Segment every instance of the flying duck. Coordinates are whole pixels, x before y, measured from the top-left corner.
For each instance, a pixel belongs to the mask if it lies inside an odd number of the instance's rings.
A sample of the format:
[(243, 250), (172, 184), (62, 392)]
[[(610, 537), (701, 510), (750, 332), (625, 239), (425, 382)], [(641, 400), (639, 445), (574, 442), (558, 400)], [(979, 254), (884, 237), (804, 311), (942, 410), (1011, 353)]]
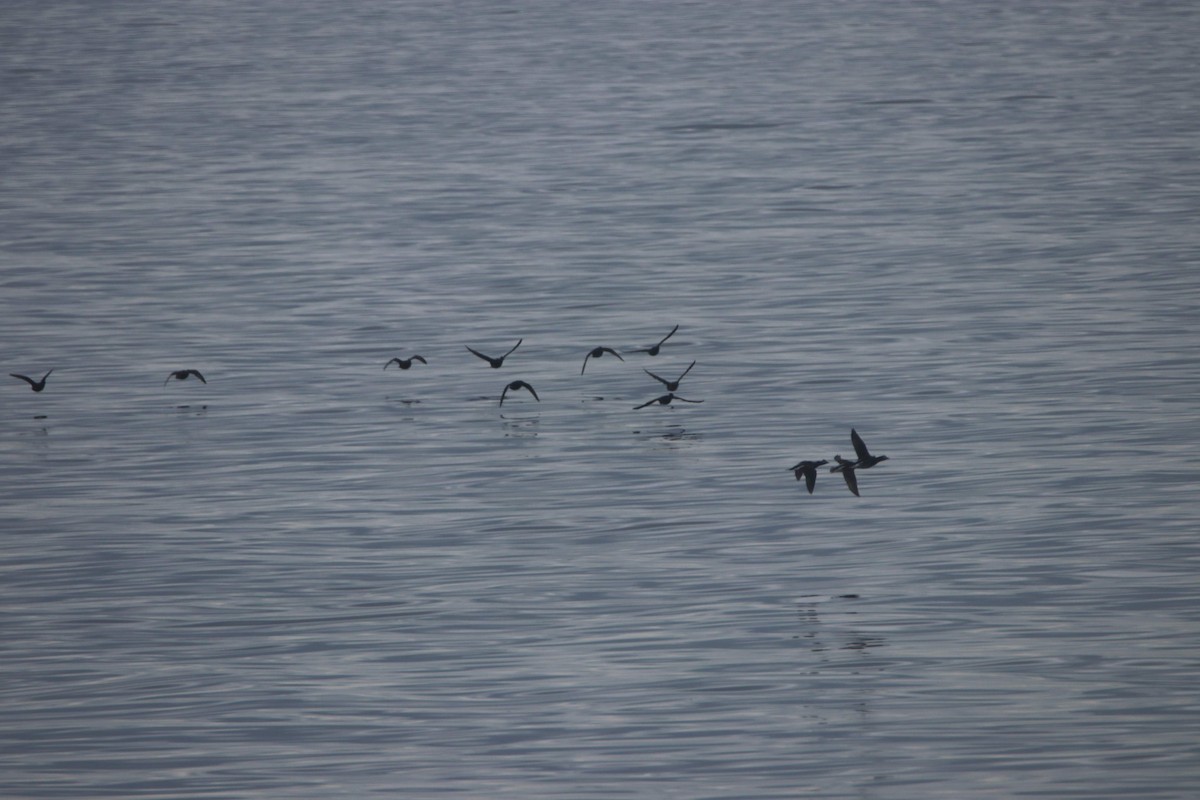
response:
[(516, 345), (503, 355), (497, 358), (490, 357), (479, 352), (468, 346), (466, 348), (473, 354), (483, 360), (488, 362), (493, 369), (499, 369), (502, 365), (505, 358), (518, 348), (523, 341), (523, 338), (518, 341)]
[(595, 347), (586, 355), (581, 370), (581, 376), (584, 372), (589, 358), (600, 358), (606, 352), (611, 354), (619, 360), (624, 361), (618, 352), (611, 348), (607, 347)]
[(33, 392), (38, 393), (42, 392), (45, 387), (47, 378), (54, 370), (50, 369), (40, 380), (36, 381), (24, 375), (14, 373), (10, 373), (10, 376), (23, 380), (29, 384)]

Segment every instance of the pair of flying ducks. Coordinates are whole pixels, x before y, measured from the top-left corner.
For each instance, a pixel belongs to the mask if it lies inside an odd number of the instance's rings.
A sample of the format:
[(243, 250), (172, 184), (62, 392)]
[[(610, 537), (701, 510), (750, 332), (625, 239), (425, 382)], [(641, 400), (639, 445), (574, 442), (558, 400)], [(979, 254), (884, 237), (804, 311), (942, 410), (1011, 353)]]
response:
[[(888, 460), (888, 456), (871, 454), (858, 432), (852, 428), (851, 439), (856, 455), (856, 460), (850, 460), (835, 454), (836, 465), (829, 470), (833, 473), (841, 472), (848, 488), (855, 496), (859, 496), (856, 470), (870, 468), (883, 461)], [(795, 474), (796, 480), (805, 479), (807, 491), (812, 494), (815, 487), (817, 468), (828, 463), (827, 460), (812, 461), (806, 459), (788, 469)]]
[[(42, 392), (46, 386), (46, 381), (49, 376), (54, 370), (52, 369), (43, 375), (41, 379), (36, 381), (29, 377), (24, 375), (13, 373), (9, 375), (24, 381), (30, 385), (32, 391), (38, 393)], [(185, 369), (171, 372), (164, 381), (164, 385), (173, 378), (177, 380), (185, 380), (192, 376), (196, 377), (203, 383), (207, 383), (204, 377), (198, 370), (192, 369)]]

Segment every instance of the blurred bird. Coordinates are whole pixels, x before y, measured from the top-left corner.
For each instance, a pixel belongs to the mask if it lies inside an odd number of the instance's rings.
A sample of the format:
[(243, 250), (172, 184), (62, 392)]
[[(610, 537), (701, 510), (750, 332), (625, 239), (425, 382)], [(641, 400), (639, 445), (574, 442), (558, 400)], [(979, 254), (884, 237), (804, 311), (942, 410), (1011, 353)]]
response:
[(805, 480), (808, 493), (812, 494), (814, 491), (818, 467), (828, 463), (826, 460), (813, 461), (809, 460), (805, 460), (788, 469), (794, 473), (797, 481), (803, 479)]
[(50, 369), (40, 380), (36, 381), (24, 375), (14, 373), (10, 373), (10, 376), (23, 380), (29, 384), (33, 392), (38, 393), (42, 392), (45, 387), (47, 378), (54, 370)]
[(389, 365), (393, 363), (396, 363), (400, 370), (407, 370), (412, 366), (414, 361), (418, 361), (423, 364), (427, 364), (427, 361), (421, 355), (415, 355), (408, 359), (402, 359), (395, 357), (388, 361), (383, 368), (385, 371)]
[(611, 354), (619, 360), (624, 361), (618, 352), (611, 348), (607, 347), (595, 347), (586, 355), (581, 370), (581, 376), (584, 372), (589, 358), (600, 358), (606, 352)]
[(487, 361), (493, 369), (497, 369), (501, 367), (505, 358), (518, 348), (524, 340), (520, 339), (515, 346), (503, 355), (497, 358), (490, 357), (479, 352), (468, 346), (465, 348), (481, 359)]
[(503, 390), (499, 405), (502, 406), (508, 391), (514, 391), (522, 389), (528, 390), (539, 403), (540, 399), (532, 386), (526, 382), (521, 380), (517, 380), (509, 383)]
[(171, 372), (164, 381), (164, 386), (173, 378), (180, 381), (187, 380), (190, 376), (194, 376), (202, 382), (206, 384), (207, 382), (203, 375), (198, 370), (192, 369), (184, 369)]

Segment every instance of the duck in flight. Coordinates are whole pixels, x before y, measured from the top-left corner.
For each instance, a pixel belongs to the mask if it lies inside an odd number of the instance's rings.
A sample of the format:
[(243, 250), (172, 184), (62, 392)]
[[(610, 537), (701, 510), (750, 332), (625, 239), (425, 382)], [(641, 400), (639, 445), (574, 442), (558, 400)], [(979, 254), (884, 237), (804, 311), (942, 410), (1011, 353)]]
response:
[(503, 355), (497, 358), (490, 357), (479, 352), (468, 346), (466, 348), (473, 354), (483, 360), (488, 362), (493, 369), (498, 369), (502, 366), (504, 359), (518, 348), (523, 341), (523, 338), (518, 341), (516, 345)]
[(617, 351), (608, 347), (595, 347), (586, 355), (580, 374), (584, 374), (589, 358), (600, 358), (606, 352), (611, 354), (619, 360), (623, 362), (624, 360)]
[(804, 479), (809, 494), (813, 493), (815, 486), (818, 467), (828, 463), (827, 460), (811, 461), (813, 460), (805, 460), (788, 469), (794, 473), (797, 481)]
[(421, 355), (414, 355), (408, 359), (402, 359), (395, 357), (388, 361), (383, 368), (385, 371), (389, 365), (393, 363), (396, 363), (400, 370), (407, 370), (412, 366), (414, 361), (418, 361), (423, 364), (427, 364), (427, 362)]
[(673, 393), (668, 393), (638, 406), (634, 407), (634, 411), (655, 404), (668, 405), (676, 401), (691, 403), (702, 403), (702, 400), (690, 400), (677, 396)]
[(659, 354), (661, 346), (678, 330), (679, 326), (677, 323), (672, 330), (655, 345), (649, 348), (636, 350), (633, 352), (644, 352), (651, 356), (656, 356)]
[(47, 378), (54, 370), (50, 369), (40, 380), (36, 381), (24, 375), (14, 373), (10, 373), (10, 376), (23, 380), (29, 384), (33, 392), (38, 393), (42, 392), (45, 387)]
[(851, 434), (851, 438), (857, 458), (856, 467), (864, 469), (871, 467), (883, 461), (888, 460), (888, 456), (884, 455), (872, 455), (865, 444), (861, 437), (857, 434), (856, 430), (852, 429)]
[(856, 496), (860, 496), (858, 489), (857, 480), (855, 472), (856, 462), (843, 458), (839, 455), (836, 455), (837, 466), (831, 468), (831, 473), (841, 472), (850, 491)]
[(198, 370), (192, 369), (184, 369), (171, 372), (164, 381), (164, 387), (172, 378), (180, 381), (187, 380), (190, 376), (194, 376), (203, 383), (207, 383), (204, 377)]
[(520, 380), (516, 380), (507, 384), (502, 393), (499, 404), (501, 407), (509, 390), (516, 391), (522, 389), (528, 390), (539, 403), (540, 399), (532, 386), (527, 382)]
[(682, 380), (694, 366), (696, 362), (694, 359), (691, 363), (678, 378), (673, 381), (669, 381), (645, 369), (642, 370), (661, 383), (667, 388), (669, 392), (673, 392), (677, 390)]

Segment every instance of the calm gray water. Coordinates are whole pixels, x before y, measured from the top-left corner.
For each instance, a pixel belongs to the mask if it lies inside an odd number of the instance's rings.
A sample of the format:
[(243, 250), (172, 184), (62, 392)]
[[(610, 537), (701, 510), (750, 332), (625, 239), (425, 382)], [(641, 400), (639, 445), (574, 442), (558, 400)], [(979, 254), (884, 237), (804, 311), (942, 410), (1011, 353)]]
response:
[[(0, 15), (0, 354), (4, 373), (51, 374), (43, 394), (4, 374), (0, 395), (0, 791), (4, 798), (1014, 798), (1188, 798), (1200, 777), (1200, 227), (1200, 6), (1145, 2), (457, 2), (38, 2), (8, 2)], [(861, 498), (824, 471), (811, 497), (786, 469), (800, 459), (849, 455), (851, 427), (891, 460), (859, 475)], [(704, 403), (632, 409), (663, 392), (641, 369), (672, 378), (696, 360), (678, 393)], [(524, 341), (497, 372), (463, 348), (498, 354)], [(383, 363), (416, 352), (430, 362), (404, 372)], [(200, 369), (209, 383), (162, 381), (180, 368)], [(536, 386), (540, 403), (523, 391), (498, 396), (516, 378)], [(657, 357), (637, 354), (679, 324)], [(600, 344), (623, 352), (587, 363), (584, 354)]]

